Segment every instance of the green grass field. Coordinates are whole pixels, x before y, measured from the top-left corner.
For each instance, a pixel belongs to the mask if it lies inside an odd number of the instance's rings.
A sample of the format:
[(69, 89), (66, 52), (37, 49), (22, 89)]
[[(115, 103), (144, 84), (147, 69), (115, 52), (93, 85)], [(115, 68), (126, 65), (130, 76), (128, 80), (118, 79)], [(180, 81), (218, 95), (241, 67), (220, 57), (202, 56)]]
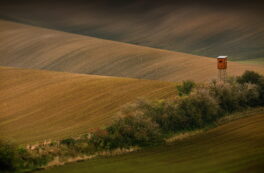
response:
[(191, 173), (189, 172), (201, 173), (262, 173), (264, 169), (264, 111), (260, 113), (239, 119), (217, 127), (199, 135), (191, 137), (167, 146), (157, 147), (142, 150), (134, 153), (106, 158), (106, 157), (99, 158), (83, 162), (70, 164), (37, 172), (38, 173), (56, 173), (60, 172), (67, 173), (100, 173), (104, 172), (111, 173), (161, 173)]

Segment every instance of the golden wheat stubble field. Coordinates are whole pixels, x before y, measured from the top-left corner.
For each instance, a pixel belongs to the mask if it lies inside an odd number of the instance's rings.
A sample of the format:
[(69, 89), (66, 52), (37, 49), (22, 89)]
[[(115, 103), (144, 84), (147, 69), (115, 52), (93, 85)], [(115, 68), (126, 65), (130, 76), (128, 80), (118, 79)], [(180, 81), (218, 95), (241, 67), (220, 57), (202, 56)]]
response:
[[(139, 46), (91, 37), (68, 33), (11, 22), (0, 20), (0, 65), (27, 68), (43, 69), (50, 70), (101, 75), (161, 80), (170, 81), (178, 81), (191, 79), (197, 81), (208, 81), (217, 77), (216, 60), (211, 58), (176, 52)], [(233, 62), (228, 62), (228, 75), (238, 75), (242, 73), (246, 70), (254, 70), (264, 74), (264, 67), (237, 63)]]
[(170, 97), (176, 94), (175, 83), (157, 81), (134, 79), (76, 74), (38, 70), (21, 69), (6, 67), (0, 67), (0, 136), (9, 140), (20, 143), (24, 143), (40, 141), (46, 139), (67, 137), (73, 135), (77, 135), (88, 131), (92, 128), (102, 127), (112, 121), (122, 105), (135, 100), (139, 97), (152, 99)]

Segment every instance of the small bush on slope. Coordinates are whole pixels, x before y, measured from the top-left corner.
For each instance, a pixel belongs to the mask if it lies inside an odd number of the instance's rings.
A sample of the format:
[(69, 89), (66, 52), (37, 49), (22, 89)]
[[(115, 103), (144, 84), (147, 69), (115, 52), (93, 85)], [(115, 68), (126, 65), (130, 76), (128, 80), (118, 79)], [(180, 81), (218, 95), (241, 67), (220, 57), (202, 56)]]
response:
[[(206, 91), (201, 91), (194, 93), (188, 97), (185, 98), (180, 100), (177, 107), (177, 114), (183, 116), (188, 121), (186, 121), (184, 129), (192, 129), (202, 127), (207, 124), (212, 122), (219, 118), (221, 116), (219, 106), (214, 98), (210, 96), (208, 92)], [(176, 126), (179, 124), (175, 124)]]
[(115, 122), (111, 125), (104, 131), (99, 131), (92, 139), (92, 140), (96, 146), (97, 147), (101, 147), (109, 149), (121, 147), (122, 148), (124, 148), (132, 146), (146, 146), (158, 144), (163, 142), (163, 140), (158, 124), (152, 121), (148, 118), (141, 116), (127, 116), (125, 117), (120, 119)]
[(68, 146), (72, 146), (77, 142), (72, 138), (66, 138), (68, 139), (64, 139), (60, 141), (60, 143)]
[(6, 173), (15, 172), (23, 170), (30, 170), (47, 164), (49, 160), (49, 157), (45, 155), (39, 156), (34, 156), (29, 153), (26, 149), (20, 148), (17, 146), (0, 140), (0, 172), (2, 173)]
[(9, 172), (13, 172), (17, 170), (19, 166), (19, 159), (17, 150), (14, 145), (9, 144), (2, 141), (0, 141), (0, 168), (1, 172), (5, 173)]
[(194, 89), (196, 85), (193, 81), (187, 80), (188, 81), (183, 81), (182, 85), (180, 85), (176, 86), (178, 93), (179, 96), (188, 95), (190, 94), (193, 89)]
[(241, 84), (250, 83), (254, 84), (258, 84), (263, 76), (262, 76), (259, 74), (253, 71), (244, 71), (246, 72), (242, 75), (238, 77), (237, 78), (237, 82)]
[(212, 97), (216, 99), (221, 109), (225, 114), (232, 113), (236, 111), (241, 110), (248, 107), (249, 106), (256, 106), (258, 105), (259, 97), (259, 93), (256, 85), (251, 84), (227, 83), (212, 83), (209, 88), (210, 94)]
[(259, 81), (258, 85), (256, 86), (258, 86), (259, 98), (259, 104), (262, 106), (264, 106), (264, 77), (262, 77)]
[(238, 83), (243, 84), (247, 83), (254, 84), (257, 86), (257, 91), (258, 89), (259, 96), (258, 100), (260, 101), (257, 103), (263, 106), (264, 106), (264, 77), (261, 75), (255, 72), (251, 71), (246, 71), (243, 75), (238, 77), (237, 80)]
[(157, 123), (163, 132), (174, 131), (174, 124), (172, 121), (175, 114), (175, 106), (174, 102), (169, 102), (164, 100), (148, 101), (147, 101), (142, 100), (137, 102), (133, 109), (129, 108), (129, 110), (126, 106), (126, 109), (122, 110), (122, 113), (126, 115), (128, 114), (131, 115), (133, 114), (134, 116), (142, 115), (146, 117), (151, 119), (153, 122)]
[(187, 122), (187, 117), (181, 115), (177, 113), (177, 106), (178, 104), (176, 100), (167, 100), (169, 101), (163, 100), (158, 100), (152, 101), (140, 100), (135, 103), (129, 105), (122, 109), (122, 114), (126, 115), (139, 116), (143, 116), (142, 115), (149, 118), (154, 122), (158, 124), (163, 133), (174, 132), (175, 132), (184, 128)]

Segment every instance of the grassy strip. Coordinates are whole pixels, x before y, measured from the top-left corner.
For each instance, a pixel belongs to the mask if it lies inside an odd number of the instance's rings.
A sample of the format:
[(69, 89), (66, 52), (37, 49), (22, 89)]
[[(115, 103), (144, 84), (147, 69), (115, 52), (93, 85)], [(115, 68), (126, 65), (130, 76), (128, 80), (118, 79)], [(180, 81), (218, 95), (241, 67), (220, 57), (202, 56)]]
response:
[[(137, 151), (142, 149), (140, 147), (120, 148), (115, 149), (111, 150), (100, 150), (93, 148), (89, 145), (81, 149), (80, 146), (85, 146), (85, 145), (89, 139), (78, 136), (77, 137), (63, 140), (59, 141), (51, 141), (33, 145), (32, 148), (28, 148), (29, 155), (31, 156), (31, 160), (36, 163), (31, 163), (27, 162), (28, 166), (17, 171), (23, 173), (60, 166), (71, 163), (89, 160), (97, 158), (104, 157), (116, 156)], [(248, 117), (253, 115), (258, 114), (264, 113), (264, 107), (257, 108), (251, 108), (246, 110), (242, 112), (238, 112), (222, 118), (216, 122), (208, 125), (204, 128), (190, 131), (181, 132), (174, 134), (170, 134), (165, 143), (171, 145), (177, 143), (181, 141), (185, 141), (189, 139), (197, 138), (197, 136), (208, 133), (212, 129), (242, 118)], [(25, 153), (21, 156), (25, 157)], [(74, 144), (70, 142), (69, 141), (75, 142)], [(38, 166), (35, 164), (38, 162)], [(88, 136), (87, 134), (83, 136)], [(28, 155), (28, 159), (30, 158)], [(163, 146), (169, 146), (165, 145)]]
[(93, 173), (107, 172), (112, 173), (132, 173), (136, 172), (147, 173), (158, 173), (162, 172), (167, 173), (186, 173), (190, 172), (203, 173), (224, 173), (222, 172), (229, 173), (248, 172), (261, 173), (263, 170), (264, 155), (263, 140), (264, 130), (263, 125), (264, 119), (263, 112), (253, 115), (254, 110), (252, 110), (252, 114), (242, 115), (235, 114), (231, 116), (239, 118), (235, 121), (232, 120), (229, 122), (218, 126), (198, 135), (179, 140), (169, 144), (156, 147), (152, 147), (125, 155), (121, 155), (113, 157), (102, 157), (79, 163), (71, 164), (41, 171), (39, 173), (56, 173), (60, 172), (69, 173), (82, 173), (86, 172)]
[(171, 143), (183, 140), (187, 138), (202, 134), (203, 133), (208, 131), (209, 130), (217, 127), (231, 122), (243, 118), (251, 116), (258, 114), (263, 114), (264, 112), (264, 107), (259, 107), (257, 108), (248, 108), (248, 109), (241, 112), (237, 112), (232, 114), (228, 116), (223, 117), (218, 120), (214, 123), (210, 124), (203, 128), (195, 130), (189, 131), (180, 132), (172, 135), (166, 139), (166, 143)]

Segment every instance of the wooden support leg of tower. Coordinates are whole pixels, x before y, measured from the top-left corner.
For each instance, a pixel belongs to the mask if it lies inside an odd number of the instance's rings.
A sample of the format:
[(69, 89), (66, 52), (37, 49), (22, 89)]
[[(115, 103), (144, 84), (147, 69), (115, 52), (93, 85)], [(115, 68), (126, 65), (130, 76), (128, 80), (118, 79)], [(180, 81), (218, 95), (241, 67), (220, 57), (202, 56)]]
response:
[(226, 82), (227, 77), (226, 70), (227, 69), (219, 69), (218, 73), (218, 77), (219, 81), (224, 82)]

